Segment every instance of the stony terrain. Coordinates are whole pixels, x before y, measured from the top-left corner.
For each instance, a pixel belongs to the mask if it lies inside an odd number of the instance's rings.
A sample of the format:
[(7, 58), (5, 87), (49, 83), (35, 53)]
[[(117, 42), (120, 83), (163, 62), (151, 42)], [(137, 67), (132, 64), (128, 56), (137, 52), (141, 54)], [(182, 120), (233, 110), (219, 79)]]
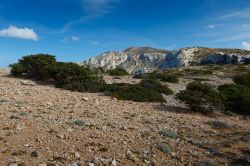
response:
[[(61, 165), (71, 166), (128, 165), (160, 165), (172, 166), (187, 165), (224, 165), (231, 162), (238, 163), (246, 161), (250, 150), (250, 118), (236, 115), (232, 116), (220, 114), (211, 117), (192, 112), (186, 108), (184, 104), (178, 101), (172, 96), (166, 96), (167, 104), (153, 103), (139, 103), (128, 101), (119, 101), (101, 93), (78, 93), (55, 88), (53, 86), (20, 78), (15, 78), (9, 75), (8, 69), (0, 69), (0, 165), (19, 166), (52, 166)], [(185, 89), (185, 85), (193, 80), (190, 78), (182, 78), (179, 84), (166, 83), (176, 92)], [(212, 85), (230, 83), (233, 81), (228, 77), (220, 77), (216, 75), (209, 78)], [(120, 79), (105, 76), (106, 82), (136, 82), (140, 81), (127, 76)]]
[(246, 61), (250, 61), (250, 51), (237, 49), (216, 49), (212, 48), (196, 47), (184, 48), (176, 50), (171, 51), (159, 49), (148, 47), (131, 47), (123, 51), (115, 51), (107, 52), (98, 56), (94, 57), (82, 62), (79, 62), (79, 64), (84, 65), (89, 65), (96, 68), (101, 67), (106, 70), (118, 68), (122, 68), (126, 69), (130, 73), (145, 73), (152, 72), (156, 70), (165, 70), (171, 68), (186, 66), (191, 66), (199, 64), (229, 64), (242, 62)]

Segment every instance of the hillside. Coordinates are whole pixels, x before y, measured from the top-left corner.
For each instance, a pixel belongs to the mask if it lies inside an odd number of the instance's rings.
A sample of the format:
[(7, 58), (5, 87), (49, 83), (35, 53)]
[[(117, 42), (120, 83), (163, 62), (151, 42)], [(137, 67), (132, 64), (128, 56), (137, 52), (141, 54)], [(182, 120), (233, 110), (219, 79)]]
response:
[(218, 49), (199, 47), (193, 47), (170, 51), (166, 50), (158, 49), (147, 47), (131, 47), (123, 51), (117, 51), (107, 52), (98, 56), (94, 57), (82, 62), (79, 62), (79, 64), (84, 65), (89, 65), (93, 67), (97, 68), (101, 67), (107, 70), (111, 69), (120, 68), (124, 68), (130, 73), (136, 74), (137, 73), (145, 73), (152, 72), (158, 70), (166, 70), (170, 68), (185, 66), (207, 64), (229, 64), (238, 63), (246, 61), (250, 61), (250, 51), (237, 49)]
[[(129, 165), (223, 165), (234, 162), (238, 163), (248, 161), (246, 155), (249, 154), (250, 140), (250, 132), (249, 117), (234, 115), (217, 114), (212, 116), (207, 116), (190, 111), (185, 104), (176, 99), (173, 95), (185, 89), (187, 84), (198, 79), (215, 86), (232, 82), (232, 75), (241, 68), (236, 65), (226, 65), (216, 69), (213, 75), (184, 75), (180, 77), (179, 83), (166, 83), (175, 93), (165, 97), (167, 102), (163, 104), (143, 102), (121, 101), (101, 93), (85, 93), (73, 92), (56, 88), (51, 85), (15, 77), (9, 75), (9, 69), (0, 69), (0, 127), (0, 165), (14, 166), (18, 165), (51, 166), (59, 165), (76, 166), (90, 166), (109, 165), (114, 166)], [(133, 83), (141, 81), (130, 76), (119, 77), (103, 76), (107, 83), (113, 83), (122, 82)], [(196, 68), (187, 67), (178, 69), (185, 71), (195, 70)], [(250, 65), (243, 68), (249, 69)]]

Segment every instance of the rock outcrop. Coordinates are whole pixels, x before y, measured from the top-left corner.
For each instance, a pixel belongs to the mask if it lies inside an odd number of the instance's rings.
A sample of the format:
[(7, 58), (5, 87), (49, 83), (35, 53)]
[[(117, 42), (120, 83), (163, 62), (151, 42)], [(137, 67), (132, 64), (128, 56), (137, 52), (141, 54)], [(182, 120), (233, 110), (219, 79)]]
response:
[(98, 68), (100, 67), (106, 70), (118, 68), (122, 68), (126, 69), (130, 73), (145, 73), (152, 72), (158, 70), (164, 70), (177, 67), (194, 65), (209, 64), (231, 64), (250, 61), (250, 51), (237, 49), (217, 49), (198, 47), (184, 48), (177, 50), (170, 51), (166, 50), (158, 49), (147, 47), (131, 47), (123, 51), (117, 51), (107, 52), (96, 57), (93, 57), (85, 61), (78, 63), (81, 65), (89, 65), (92, 67)]

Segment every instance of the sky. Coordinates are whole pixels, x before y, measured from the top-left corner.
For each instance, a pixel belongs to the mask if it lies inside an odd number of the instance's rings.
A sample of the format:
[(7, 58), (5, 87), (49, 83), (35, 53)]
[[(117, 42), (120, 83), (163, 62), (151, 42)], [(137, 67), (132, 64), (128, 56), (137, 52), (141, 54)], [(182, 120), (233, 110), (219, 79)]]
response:
[(250, 0), (0, 0), (0, 67), (5, 67), (12, 63), (14, 63), (23, 56), (32, 54), (43, 53), (55, 55), (59, 61), (69, 61), (73, 62), (80, 61), (107, 51), (118, 50), (123, 50), (131, 46), (147, 46), (171, 50), (186, 47), (199, 46), (219, 48), (231, 48), (250, 49)]

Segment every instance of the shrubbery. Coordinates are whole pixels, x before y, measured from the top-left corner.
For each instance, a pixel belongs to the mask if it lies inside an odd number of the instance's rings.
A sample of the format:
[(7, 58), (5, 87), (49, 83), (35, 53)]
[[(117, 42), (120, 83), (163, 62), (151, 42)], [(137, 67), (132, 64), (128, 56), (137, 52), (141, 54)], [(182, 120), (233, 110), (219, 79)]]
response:
[(108, 91), (112, 93), (112, 96), (118, 99), (123, 100), (130, 100), (140, 102), (165, 102), (165, 100), (162, 95), (161, 93), (166, 94), (164, 95), (169, 95), (173, 94), (173, 91), (166, 86), (162, 85), (159, 81), (155, 80), (145, 79), (146, 80), (142, 80), (141, 83), (133, 85), (129, 84), (122, 83), (120, 84), (114, 84), (108, 85), (107, 90)]
[(177, 94), (177, 98), (189, 105), (190, 108), (195, 111), (205, 113), (212, 113), (216, 111), (222, 111), (224, 108), (223, 101), (224, 103), (224, 97), (218, 92), (208, 85), (207, 84), (203, 84), (199, 82), (193, 82), (189, 84), (188, 85), (186, 89), (187, 90), (181, 91), (181, 92)]
[(11, 68), (11, 73), (15, 75), (19, 75), (26, 74), (29, 76), (39, 80), (45, 80), (49, 77), (50, 73), (48, 72), (47, 67), (50, 66), (56, 65), (57, 62), (56, 61), (55, 56), (53, 56), (45, 54), (37, 54), (39, 55), (35, 55), (25, 56), (21, 59), (17, 63), (10, 65), (12, 69)]
[(167, 72), (159, 73), (154, 72), (152, 73), (148, 73), (136, 75), (132, 78), (145, 79), (152, 79), (159, 80), (163, 82), (177, 83), (179, 82), (179, 78), (178, 80), (179, 75), (178, 74), (168, 73)]
[(120, 76), (129, 75), (129, 74), (125, 69), (121, 68), (117, 68), (115, 69), (109, 70), (108, 73), (112, 76)]
[[(118, 99), (125, 100), (131, 100), (141, 102), (163, 102), (165, 101), (161, 93), (168, 95), (174, 93), (169, 88), (163, 85), (157, 80), (144, 80), (139, 84), (132, 85), (128, 84), (115, 84), (107, 85), (103, 79), (96, 70), (92, 70), (88, 67), (80, 66), (74, 63), (57, 62), (54, 56), (48, 55), (41, 54), (37, 55), (26, 56), (19, 60), (18, 63), (11, 65), (11, 73), (17, 76), (21, 76), (25, 75), (38, 80), (48, 81), (55, 84), (57, 87), (73, 91), (86, 92), (101, 92), (108, 91), (112, 93), (112, 95)], [(115, 75), (120, 75), (129, 74), (123, 69), (116, 69), (109, 72)]]
[(237, 75), (233, 77), (234, 82), (238, 84), (243, 85), (250, 87), (250, 72), (248, 72), (248, 73), (240, 75)]
[(245, 115), (250, 115), (250, 88), (242, 85), (230, 84), (226, 85), (222, 85), (218, 87), (219, 90), (225, 97), (226, 98), (225, 103), (225, 107), (226, 111), (234, 112), (235, 113)]
[(146, 80), (142, 80), (140, 84), (143, 87), (148, 89), (153, 90), (160, 93), (164, 93), (165, 95), (169, 95), (173, 94), (173, 91), (166, 86), (162, 85), (159, 81), (150, 79), (144, 79)]
[(106, 85), (104, 81), (100, 76), (96, 75), (87, 67), (80, 66), (76, 64), (72, 63), (56, 62), (55, 57), (50, 55), (39, 54), (37, 55), (26, 56), (20, 59), (18, 63), (11, 65), (12, 68), (11, 71), (12, 74), (17, 76), (25, 74), (29, 76), (38, 80), (51, 81), (58, 87), (74, 91), (87, 92), (97, 92), (104, 91)]
[(159, 93), (153, 90), (149, 89), (146, 88), (136, 84), (137, 85), (128, 85), (130, 84), (125, 85), (123, 84), (119, 85), (115, 84), (117, 85), (111, 85), (115, 87), (113, 87), (108, 88), (112, 91), (112, 96), (120, 100), (130, 100), (138, 102), (165, 102), (165, 101), (162, 95)]

